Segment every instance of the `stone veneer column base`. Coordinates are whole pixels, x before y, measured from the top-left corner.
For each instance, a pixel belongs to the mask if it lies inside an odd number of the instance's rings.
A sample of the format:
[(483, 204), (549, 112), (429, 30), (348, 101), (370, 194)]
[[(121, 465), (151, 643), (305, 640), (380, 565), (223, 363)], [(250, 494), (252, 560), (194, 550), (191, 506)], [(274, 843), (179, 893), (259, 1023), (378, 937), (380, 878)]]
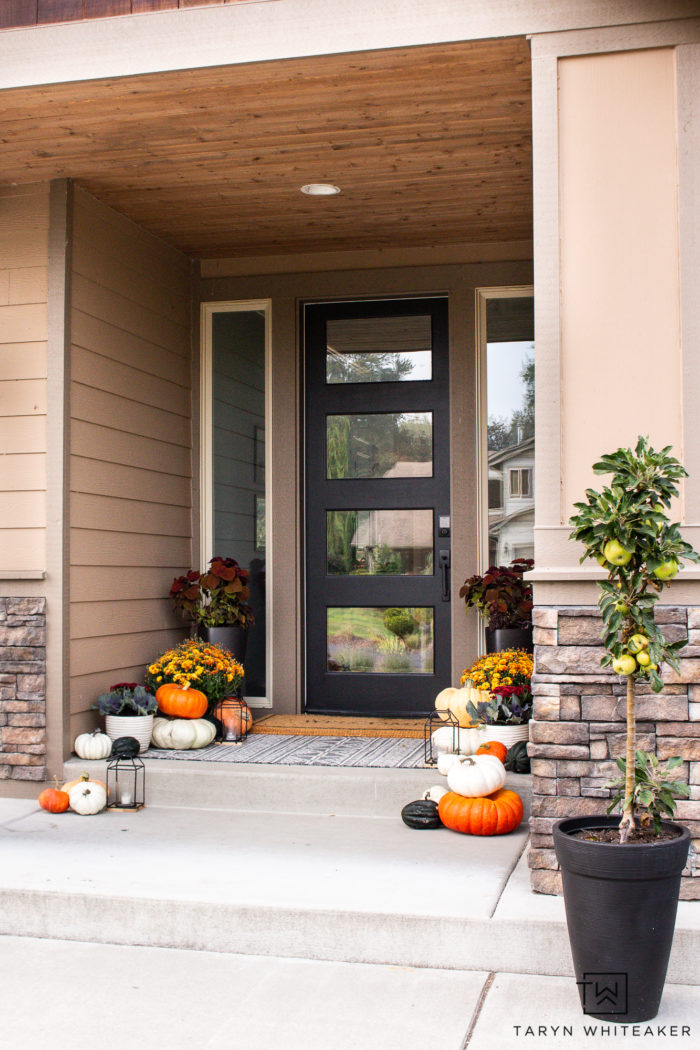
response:
[[(600, 669), (602, 620), (597, 607), (537, 607), (533, 612), (535, 655), (535, 673), (533, 677), (534, 713), (530, 726), (530, 752), (533, 777), (530, 862), (532, 890), (548, 894), (561, 894), (561, 877), (553, 848), (552, 827), (558, 818), (605, 813), (611, 792), (604, 785), (618, 773), (615, 758), (624, 754), (626, 726), (626, 683), (611, 671)], [(700, 900), (700, 718), (700, 608), (658, 605), (654, 614), (668, 641), (687, 639), (689, 644), (682, 652), (680, 676), (667, 667), (664, 671), (665, 689), (656, 695), (648, 688), (637, 688), (637, 747), (657, 754), (662, 760), (679, 754), (684, 764), (678, 767), (678, 779), (690, 785), (690, 797), (677, 802), (677, 820), (689, 828), (693, 839), (688, 864), (682, 876), (681, 899)]]
[(46, 602), (44, 598), (0, 598), (0, 779), (10, 780), (43, 781), (46, 777)]

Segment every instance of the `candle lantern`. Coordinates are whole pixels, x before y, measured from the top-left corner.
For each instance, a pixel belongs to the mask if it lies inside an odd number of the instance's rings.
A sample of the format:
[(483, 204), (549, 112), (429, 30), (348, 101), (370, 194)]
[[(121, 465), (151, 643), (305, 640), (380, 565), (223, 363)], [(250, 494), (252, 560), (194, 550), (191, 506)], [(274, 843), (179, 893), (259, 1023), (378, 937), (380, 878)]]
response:
[(424, 724), (424, 764), (429, 767), (436, 766), (438, 758), (441, 753), (459, 753), (459, 732), (460, 728), (458, 720), (452, 712), (437, 712), (433, 711)]
[(217, 702), (213, 710), (213, 714), (218, 724), (217, 740), (226, 743), (241, 744), (253, 724), (253, 718), (250, 709), (244, 700), (236, 696), (228, 696)]
[(145, 806), (145, 765), (139, 757), (139, 743), (134, 737), (123, 737), (113, 742), (111, 757), (107, 765), (107, 774), (106, 778), (108, 795), (107, 810), (139, 810)]

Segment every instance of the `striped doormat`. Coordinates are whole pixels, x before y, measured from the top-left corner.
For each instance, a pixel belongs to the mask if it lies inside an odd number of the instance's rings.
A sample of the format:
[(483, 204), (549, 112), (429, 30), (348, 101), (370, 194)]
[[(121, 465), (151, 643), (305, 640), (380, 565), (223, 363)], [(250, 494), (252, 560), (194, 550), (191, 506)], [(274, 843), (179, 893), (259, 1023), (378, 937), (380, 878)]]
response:
[(142, 757), (148, 760), (173, 760), (192, 763), (259, 764), (380, 768), (424, 768), (424, 742), (411, 738), (380, 739), (319, 736), (255, 735), (251, 732), (241, 745), (214, 744), (198, 750), (163, 750), (151, 748)]
[(298, 715), (263, 715), (255, 718), (252, 734), (291, 736), (350, 737), (381, 738), (424, 739), (425, 718), (392, 719), (312, 715), (302, 714)]

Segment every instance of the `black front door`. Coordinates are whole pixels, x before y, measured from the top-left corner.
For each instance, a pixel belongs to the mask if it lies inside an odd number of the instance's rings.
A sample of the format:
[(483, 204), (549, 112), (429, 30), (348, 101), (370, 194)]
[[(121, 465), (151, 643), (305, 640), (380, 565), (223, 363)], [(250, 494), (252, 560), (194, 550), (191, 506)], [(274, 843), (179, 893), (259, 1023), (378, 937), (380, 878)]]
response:
[(437, 298), (305, 305), (303, 316), (306, 378), (306, 704), (307, 712), (396, 716), (428, 713), (438, 690), (450, 684), (450, 527), (447, 298)]

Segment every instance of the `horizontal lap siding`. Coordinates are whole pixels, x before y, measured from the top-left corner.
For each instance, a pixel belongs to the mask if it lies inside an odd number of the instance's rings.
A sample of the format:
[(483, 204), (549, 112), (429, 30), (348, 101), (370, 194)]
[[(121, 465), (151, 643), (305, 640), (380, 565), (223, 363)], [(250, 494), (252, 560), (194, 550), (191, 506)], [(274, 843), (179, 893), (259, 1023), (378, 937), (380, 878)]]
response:
[(90, 707), (97, 694), (115, 680), (140, 680), (146, 663), (183, 635), (166, 598), (172, 577), (191, 566), (192, 500), (190, 309), (189, 260), (78, 190), (75, 199), (72, 289), (71, 430), (71, 572), (70, 576), (71, 716), (73, 735), (91, 723)]
[(47, 312), (49, 197), (48, 185), (0, 189), (0, 571), (42, 570), (46, 568), (45, 541), (46, 438)]

